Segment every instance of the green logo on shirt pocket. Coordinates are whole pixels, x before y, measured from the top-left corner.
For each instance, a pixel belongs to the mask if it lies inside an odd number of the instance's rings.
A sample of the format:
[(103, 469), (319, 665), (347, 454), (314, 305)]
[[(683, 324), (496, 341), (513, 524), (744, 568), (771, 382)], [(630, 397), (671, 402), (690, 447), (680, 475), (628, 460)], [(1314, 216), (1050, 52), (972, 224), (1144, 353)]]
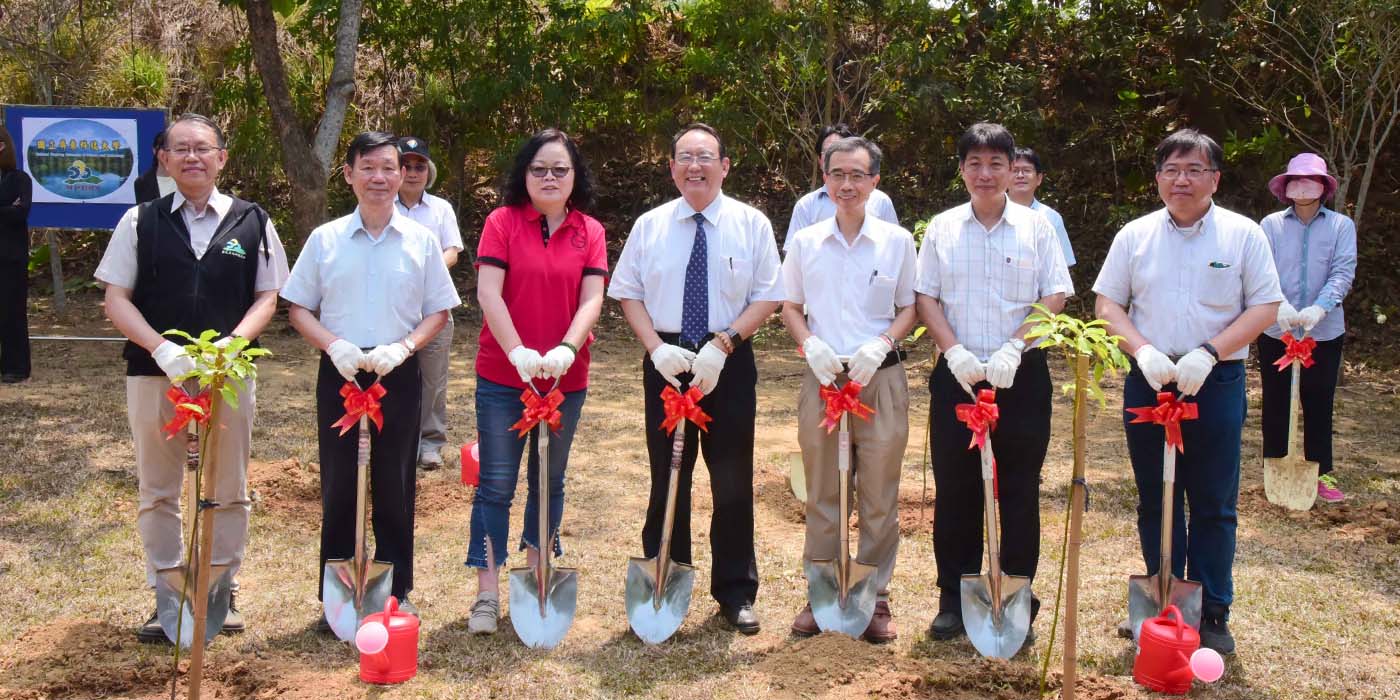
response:
[(241, 259), (246, 258), (246, 253), (237, 239), (232, 239), (222, 248), (222, 253), (229, 255), (233, 255)]

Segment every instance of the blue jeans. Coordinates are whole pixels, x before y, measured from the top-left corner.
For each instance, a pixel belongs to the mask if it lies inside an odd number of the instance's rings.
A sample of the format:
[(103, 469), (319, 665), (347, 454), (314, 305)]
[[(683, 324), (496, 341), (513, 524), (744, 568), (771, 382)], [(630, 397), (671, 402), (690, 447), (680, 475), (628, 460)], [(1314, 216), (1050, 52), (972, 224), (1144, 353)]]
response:
[[(537, 546), (539, 541), (537, 484), (539, 467), (536, 432), (532, 430), (525, 438), (509, 427), (519, 420), (524, 407), (519, 389), (491, 382), (478, 376), (475, 400), (477, 418), (480, 464), (480, 483), (476, 491), (470, 521), (470, 541), (466, 566), (487, 569), (486, 538), (490, 537), (495, 566), (500, 567), (506, 562), (509, 513), (516, 488), (522, 451), (529, 442), (527, 498), (520, 549)], [(561, 429), (549, 436), (549, 528), (557, 534), (563, 511), (565, 475), (569, 451), (587, 391), (568, 392), (559, 410), (562, 414)], [(554, 540), (554, 554), (563, 554), (557, 536)]]
[[(1240, 476), (1241, 434), (1246, 411), (1245, 368), (1241, 362), (1216, 365), (1194, 398), (1187, 399), (1199, 405), (1199, 419), (1181, 422), (1184, 451), (1177, 454), (1173, 505), (1172, 574), (1201, 582), (1207, 616), (1226, 617), (1233, 598), (1232, 569), (1236, 546), (1237, 504)], [(1130, 424), (1133, 415), (1123, 412), (1128, 448), (1139, 493), (1138, 530), (1147, 574), (1157, 573), (1160, 545), (1164, 429), (1156, 424)], [(1155, 405), (1156, 396), (1135, 363), (1124, 384), (1124, 408)], [(1167, 384), (1163, 391), (1175, 391), (1175, 384)]]

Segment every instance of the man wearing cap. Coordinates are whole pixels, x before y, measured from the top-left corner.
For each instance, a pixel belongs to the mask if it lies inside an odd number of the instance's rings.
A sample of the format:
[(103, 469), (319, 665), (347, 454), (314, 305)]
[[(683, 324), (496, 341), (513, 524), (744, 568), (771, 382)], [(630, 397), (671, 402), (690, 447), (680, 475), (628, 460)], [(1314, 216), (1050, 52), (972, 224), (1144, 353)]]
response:
[[(137, 526), (146, 553), (148, 586), (155, 587), (157, 572), (180, 568), (184, 562), (180, 504), (186, 457), (184, 439), (168, 439), (162, 427), (174, 417), (175, 407), (166, 397), (172, 382), (194, 370), (194, 360), (184, 352), (182, 338), (161, 334), (175, 328), (196, 336), (212, 328), (226, 339), (236, 336), (255, 341), (276, 310), (277, 291), (288, 277), (286, 256), (269, 216), (261, 207), (217, 191), (216, 182), (227, 161), (223, 132), (211, 119), (188, 113), (171, 123), (158, 157), (177, 185), (175, 192), (129, 209), (118, 223), (94, 276), (105, 285), (104, 311), (115, 327), (129, 339), (125, 346), (127, 411), (133, 439), (139, 495)], [(256, 404), (255, 381), (249, 380), (235, 407), (224, 406), (220, 414), (221, 431), (215, 454), (208, 457), (215, 466), (212, 565), (229, 567), (235, 580), (245, 552), (250, 508), (245, 478)], [(168, 641), (154, 612), (136, 634), (143, 642), (162, 643)], [(232, 596), (223, 631), (242, 631), (245, 624)]]
[(1300, 399), (1303, 415), (1304, 453), (1307, 460), (1319, 463), (1318, 499), (1334, 503), (1345, 499), (1332, 474), (1334, 467), (1332, 447), (1333, 400), (1341, 366), (1342, 348), (1346, 326), (1341, 303), (1353, 284), (1357, 259), (1356, 229), (1352, 219), (1323, 205), (1337, 191), (1337, 181), (1327, 171), (1326, 161), (1314, 153), (1302, 153), (1290, 160), (1287, 171), (1269, 182), (1270, 193), (1290, 208), (1268, 215), (1260, 223), (1267, 237), (1285, 299), (1279, 306), (1274, 324), (1258, 337), (1262, 394), (1261, 422), (1264, 458), (1279, 458), (1287, 455), (1292, 373), (1273, 366), (1284, 354), (1283, 334), (1310, 335), (1317, 343), (1312, 352), (1313, 365), (1300, 368)]
[[(784, 254), (790, 249), (790, 244), (797, 231), (835, 216), (838, 207), (825, 185), (799, 198), (794, 206), (783, 245)], [(867, 200), (866, 209), (871, 215), (897, 226), (899, 222), (894, 206), (889, 196), (879, 189), (874, 189)], [(819, 167), (826, 168), (822, 162), (826, 148), (838, 140), (854, 136), (854, 132), (844, 122), (823, 127), (819, 133), (818, 146), (816, 151)]]
[[(1210, 137), (1189, 127), (1171, 134), (1156, 147), (1157, 188), (1165, 207), (1128, 223), (1116, 234), (1094, 287), (1097, 316), (1108, 322), (1110, 332), (1124, 337), (1119, 346), (1135, 359), (1124, 383), (1124, 409), (1157, 405), (1158, 391), (1193, 398), (1200, 419), (1180, 422), (1184, 450), (1176, 456), (1175, 488), (1180, 506), (1173, 511), (1173, 530), (1186, 536), (1173, 538), (1172, 575), (1201, 582), (1204, 596), (1200, 634), (1201, 644), (1225, 655), (1236, 648), (1227, 624), (1234, 591), (1232, 571), (1235, 550), (1242, 428), (1246, 407), (1244, 363), (1250, 342), (1274, 321), (1282, 294), (1265, 233), (1252, 220), (1213, 204), (1224, 156), (1221, 147)], [(1152, 423), (1133, 423), (1134, 415), (1124, 410), (1125, 433), (1139, 495), (1137, 526), (1148, 574), (1158, 574), (1165, 428)], [(1119, 627), (1119, 635), (1133, 636), (1126, 623)]]
[[(426, 191), (436, 182), (437, 170), (430, 156), (427, 143), (417, 136), (400, 137), (399, 143), (402, 154), (402, 183), (399, 188), (396, 206), (400, 213), (422, 225), (437, 236), (445, 265), (450, 269), (455, 265), (463, 245), (455, 212), (449, 202)], [(450, 366), (450, 348), (455, 325), (450, 312), (445, 327), (417, 353), (422, 379), (421, 436), (417, 463), (426, 470), (438, 469), (442, 464), (441, 450), (445, 446), (447, 385)]]
[[(382, 132), (365, 132), (350, 141), (342, 174), (358, 200), (355, 212), (313, 229), (281, 294), (290, 303), (289, 320), (308, 343), (323, 351), (317, 379), (316, 396), (323, 513), (319, 573), (323, 575), (325, 560), (352, 556), (356, 526), (358, 425), (352, 425), (343, 434), (334, 424), (348, 413), (341, 388), (352, 382), (365, 390), (378, 381), (385, 391), (381, 399), (382, 427), (371, 423), (370, 494), (376, 559), (393, 563), (392, 593), (406, 611), (416, 615), (418, 610), (406, 600), (413, 586), (415, 471), (420, 430), (421, 379), (415, 350), (431, 341), (460, 299), (444, 266), (438, 236), (399, 212), (395, 203), (402, 177), (400, 153), (396, 137)], [(330, 629), (323, 617), (317, 628), (324, 633)]]
[(757, 373), (750, 338), (783, 299), (777, 250), (770, 221), (760, 211), (725, 196), (720, 187), (731, 165), (716, 129), (698, 122), (685, 127), (672, 138), (671, 176), (682, 196), (645, 213), (634, 223), (609, 288), (609, 295), (620, 301), (625, 317), (647, 352), (642, 363), (647, 443), (651, 474), (650, 500), (642, 536), (645, 556), (657, 556), (667, 499), (672, 438), (659, 428), (665, 413), (660, 395), (667, 384), (680, 388), (684, 382), (706, 395), (698, 405), (714, 419), (702, 433), (688, 420), (670, 554), (676, 562), (692, 563), (690, 529), (690, 483), (699, 445), (709, 470), (714, 507), (710, 531), (712, 562), (711, 591), (725, 620), (743, 634), (756, 634), (761, 624), (752, 609), (758, 586), (754, 538), (753, 475)]
[[(876, 608), (863, 638), (877, 644), (897, 639), (888, 593), (899, 541), (898, 488), (908, 434), (908, 382), (895, 339), (905, 337), (915, 322), (915, 248), (910, 232), (867, 213), (867, 200), (879, 181), (881, 149), (862, 137), (836, 139), (826, 150), (824, 170), (827, 187), (837, 207), (835, 216), (797, 232), (782, 266), (786, 297), (782, 317), (789, 333), (802, 349), (809, 368), (802, 380), (798, 403), (798, 432), (807, 486), (805, 560), (835, 560), (847, 514), (840, 512), (837, 436), (824, 423), (825, 403), (821, 396), (822, 387), (840, 388), (850, 381), (861, 386), (860, 400), (875, 411), (867, 420), (849, 418), (852, 458), (861, 476), (855, 487), (860, 526), (858, 561), (875, 564)], [(791, 628), (796, 636), (812, 636), (820, 631), (809, 603), (800, 611)], [(844, 368), (840, 356), (850, 357)]]

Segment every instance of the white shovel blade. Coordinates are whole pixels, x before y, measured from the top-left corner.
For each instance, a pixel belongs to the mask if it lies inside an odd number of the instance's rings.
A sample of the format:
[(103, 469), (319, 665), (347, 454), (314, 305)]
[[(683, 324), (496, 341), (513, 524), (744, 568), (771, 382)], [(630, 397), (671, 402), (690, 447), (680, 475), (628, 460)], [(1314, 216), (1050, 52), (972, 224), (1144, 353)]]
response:
[(551, 572), (550, 580), (545, 589), (545, 599), (540, 601), (535, 568), (515, 568), (509, 573), (510, 607), (509, 612), (513, 627), (521, 641), (531, 648), (552, 649), (560, 643), (572, 625), (576, 610), (578, 575), (575, 569), (556, 569)]
[(1031, 592), (1028, 578), (1019, 576), (1003, 575), (1000, 617), (993, 613), (990, 576), (984, 575), (963, 577), (960, 583), (963, 621), (967, 636), (979, 653), (986, 657), (1009, 659), (1021, 649), (1029, 630), (1031, 619)]
[(655, 645), (669, 639), (681, 626), (687, 613), (692, 595), (695, 570), (692, 566), (671, 562), (660, 598), (656, 597), (656, 559), (632, 558), (629, 562), (625, 587), (625, 600), (629, 624), (636, 635), (646, 644)]
[[(156, 592), (157, 604), (157, 618), (168, 639), (186, 649), (191, 648), (194, 638), (193, 591), (188, 592), (185, 602), (181, 604), (181, 588), (185, 585), (183, 568), (160, 572), (157, 578)], [(206, 616), (205, 640), (206, 644), (221, 632), (227, 613), (232, 587), (232, 572), (225, 566), (211, 567)]]
[(813, 616), (819, 628), (825, 632), (838, 632), (857, 639), (863, 636), (873, 617), (878, 593), (872, 571), (855, 583), (848, 592), (843, 607), (840, 595), (840, 587), (837, 568), (839, 564), (833, 560), (820, 561), (804, 561), (804, 567), (808, 583), (808, 600), (811, 605)]

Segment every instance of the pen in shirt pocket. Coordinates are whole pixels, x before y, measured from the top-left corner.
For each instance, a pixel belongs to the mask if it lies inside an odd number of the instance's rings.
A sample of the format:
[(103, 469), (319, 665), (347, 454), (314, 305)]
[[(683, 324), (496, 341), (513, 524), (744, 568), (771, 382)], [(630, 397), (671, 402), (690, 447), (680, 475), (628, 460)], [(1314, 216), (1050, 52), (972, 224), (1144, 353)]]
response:
[(873, 269), (867, 282), (868, 286), (872, 284), (874, 279), (878, 276), (878, 269)]
[(1226, 269), (1232, 266), (1228, 263), (1217, 261), (1211, 261), (1208, 265), (1209, 268), (1216, 269)]
[(733, 263), (733, 257), (731, 256), (727, 258), (730, 271), (732, 272), (734, 268)]

